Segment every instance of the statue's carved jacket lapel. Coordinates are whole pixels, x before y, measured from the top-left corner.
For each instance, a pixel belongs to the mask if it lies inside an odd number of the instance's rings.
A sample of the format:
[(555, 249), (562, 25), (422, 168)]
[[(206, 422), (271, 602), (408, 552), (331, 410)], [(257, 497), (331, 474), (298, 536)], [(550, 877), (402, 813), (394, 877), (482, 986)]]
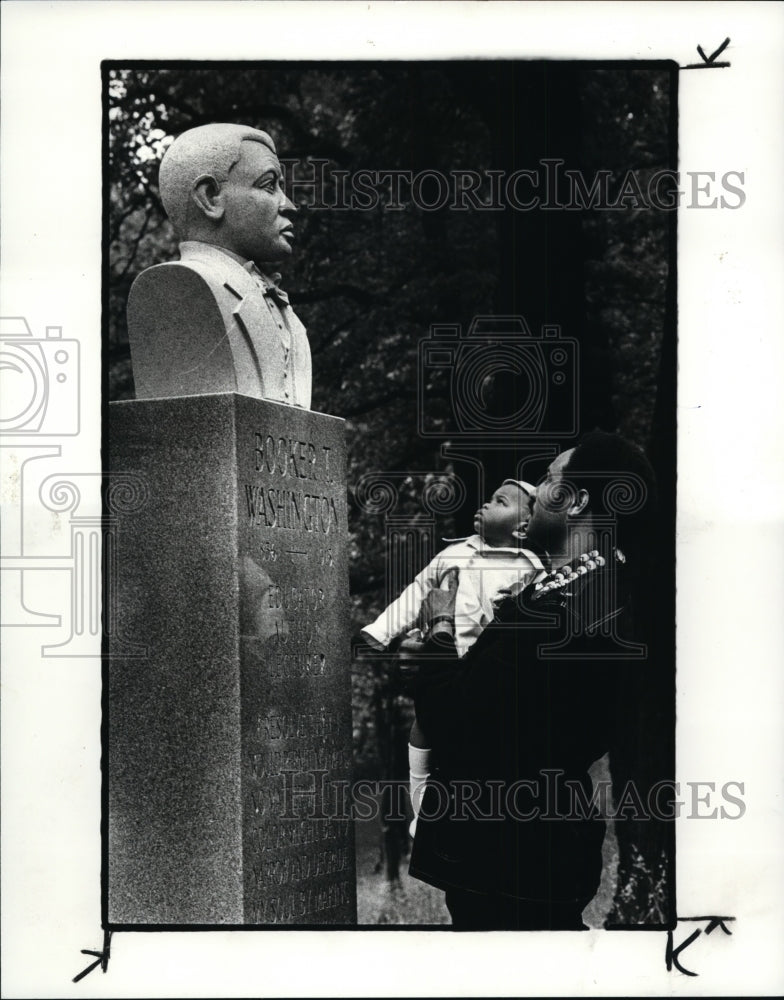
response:
[[(236, 392), (252, 395), (259, 395), (256, 385), (262, 385), (262, 397), (310, 408), (311, 362), (310, 350), (305, 329), (289, 305), (275, 303), (271, 310), (258, 279), (240, 263), (219, 249), (205, 244), (189, 242), (181, 245), (182, 263), (197, 270), (210, 283), (224, 319), (237, 374)], [(281, 317), (285, 328), (283, 338), (276, 324), (275, 312)], [(288, 340), (288, 357), (285, 348)]]

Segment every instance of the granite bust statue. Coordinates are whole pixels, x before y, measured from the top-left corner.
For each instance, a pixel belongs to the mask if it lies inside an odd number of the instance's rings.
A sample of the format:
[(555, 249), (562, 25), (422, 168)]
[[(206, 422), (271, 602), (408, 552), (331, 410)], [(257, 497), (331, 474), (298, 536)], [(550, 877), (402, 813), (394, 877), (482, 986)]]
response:
[(311, 399), (311, 357), (306, 332), (269, 269), (292, 254), (294, 206), (283, 191), (281, 170), (273, 141), (265, 132), (235, 124), (211, 124), (188, 130), (175, 140), (163, 157), (159, 178), (160, 194), (165, 209), (180, 239), (180, 261), (156, 265), (140, 273), (131, 290), (128, 303), (128, 330), (137, 399), (232, 392), (309, 408)]

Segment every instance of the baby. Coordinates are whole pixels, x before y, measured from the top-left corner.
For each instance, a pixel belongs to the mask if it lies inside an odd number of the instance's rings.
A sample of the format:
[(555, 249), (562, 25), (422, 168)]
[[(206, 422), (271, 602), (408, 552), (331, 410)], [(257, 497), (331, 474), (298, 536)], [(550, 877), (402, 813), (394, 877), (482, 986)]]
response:
[[(374, 622), (363, 629), (361, 635), (371, 647), (384, 651), (397, 637), (420, 638), (420, 632), (414, 630), (423, 601), (429, 592), (444, 585), (457, 576), (453, 631), (456, 650), (459, 657), (464, 655), (494, 616), (494, 600), (503, 592), (519, 593), (544, 567), (536, 554), (522, 547), (535, 489), (530, 483), (506, 479), (474, 517), (475, 534), (451, 544), (436, 556), (392, 604), (388, 606)], [(414, 819), (411, 829), (413, 835), (426, 779), (429, 775), (429, 750), (426, 735), (415, 720), (409, 739), (410, 787)]]

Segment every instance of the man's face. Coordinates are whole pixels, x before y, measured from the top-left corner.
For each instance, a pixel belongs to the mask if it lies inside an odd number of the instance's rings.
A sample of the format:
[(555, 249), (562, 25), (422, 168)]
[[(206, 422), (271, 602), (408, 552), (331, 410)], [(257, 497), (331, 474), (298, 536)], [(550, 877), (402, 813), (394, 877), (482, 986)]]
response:
[(530, 540), (548, 550), (556, 548), (566, 535), (568, 511), (574, 502), (573, 492), (567, 487), (565, 470), (575, 450), (569, 449), (560, 454), (550, 465), (544, 478), (538, 485), (526, 534)]
[(222, 185), (220, 195), (225, 210), (220, 227), (220, 235), (226, 248), (258, 264), (276, 264), (291, 254), (294, 234), (291, 218), (297, 210), (283, 190), (280, 164), (275, 154), (261, 142), (242, 140), (240, 158), (230, 171), (228, 180)]
[(476, 514), (474, 520), (475, 531), (491, 546), (515, 546), (519, 540), (515, 531), (524, 527), (529, 515), (531, 496), (520, 487), (510, 483), (501, 486)]

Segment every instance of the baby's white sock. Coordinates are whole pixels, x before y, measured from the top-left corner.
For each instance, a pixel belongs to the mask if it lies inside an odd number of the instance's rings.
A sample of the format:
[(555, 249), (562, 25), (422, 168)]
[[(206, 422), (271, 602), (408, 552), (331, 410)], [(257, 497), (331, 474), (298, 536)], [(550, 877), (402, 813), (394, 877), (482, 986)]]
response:
[(431, 749), (415, 747), (409, 743), (408, 748), (410, 776), (410, 793), (414, 817), (408, 831), (412, 837), (415, 835), (417, 820), (420, 810), (421, 802), (427, 779), (430, 773), (429, 768)]

